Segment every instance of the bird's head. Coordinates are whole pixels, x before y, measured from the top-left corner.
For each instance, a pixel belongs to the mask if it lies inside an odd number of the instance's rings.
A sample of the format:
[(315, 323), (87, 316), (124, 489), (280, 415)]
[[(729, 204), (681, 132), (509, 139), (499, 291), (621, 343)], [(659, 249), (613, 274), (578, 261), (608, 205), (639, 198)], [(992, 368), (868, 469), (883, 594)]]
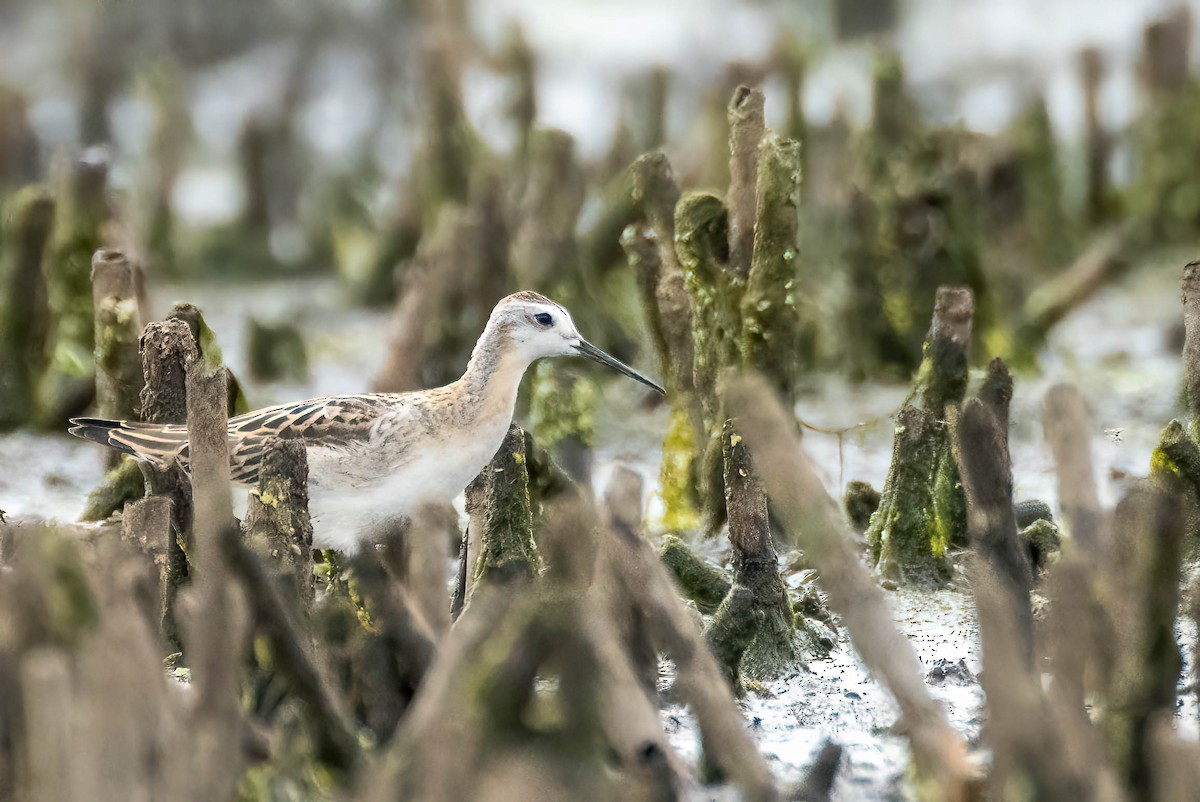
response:
[(664, 390), (623, 363), (594, 346), (581, 337), (568, 311), (552, 300), (534, 292), (524, 291), (508, 296), (500, 301), (493, 310), (488, 326), (504, 332), (509, 344), (520, 356), (529, 362), (545, 357), (570, 356), (583, 356), (606, 365), (664, 394)]

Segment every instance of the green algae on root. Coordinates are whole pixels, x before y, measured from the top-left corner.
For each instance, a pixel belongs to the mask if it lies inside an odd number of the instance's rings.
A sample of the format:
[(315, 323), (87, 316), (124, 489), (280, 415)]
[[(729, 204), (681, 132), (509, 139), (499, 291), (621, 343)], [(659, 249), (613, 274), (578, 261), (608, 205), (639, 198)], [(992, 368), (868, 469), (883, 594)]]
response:
[(51, 348), (52, 359), (38, 387), (37, 421), (43, 428), (58, 428), (64, 418), (82, 411), (92, 396), (91, 381), (94, 370), (94, 337), (91, 262), (93, 255), (102, 243), (102, 229), (109, 215), (106, 192), (109, 165), (106, 159), (81, 159), (75, 163), (64, 177), (62, 189), (57, 193), (58, 211), (44, 263), (48, 295), (54, 323)]
[(797, 292), (798, 243), (797, 238), (801, 183), (801, 148), (799, 143), (770, 134), (763, 139), (758, 151), (757, 198), (752, 259), (740, 306), (741, 325), (739, 344), (743, 364), (756, 368), (769, 377), (785, 400), (794, 400), (798, 375), (815, 360), (816, 350), (813, 310), (802, 310), (803, 293)]
[(892, 459), (878, 511), (873, 515), (867, 534), (876, 568), (884, 577), (912, 585), (940, 585), (949, 580), (951, 571), (946, 552), (949, 545), (965, 542), (966, 505), (948, 421), (964, 397), (967, 382), (968, 348), (971, 337), (973, 302), (971, 291), (963, 287), (941, 287), (937, 293), (933, 319), (911, 395), (897, 417)]
[(728, 268), (728, 215), (722, 200), (710, 192), (690, 192), (683, 195), (675, 211), (675, 247), (691, 303), (691, 327), (694, 346), (693, 379), (703, 416), (703, 438), (695, 444), (697, 494), (707, 530), (714, 533), (724, 521), (724, 497), (722, 480), (720, 432), (724, 419), (717, 390), (717, 380), (722, 369), (739, 363), (738, 343), (741, 327), (741, 283)]
[(950, 578), (951, 568), (946, 552), (948, 542), (936, 530), (932, 513), (933, 487), (940, 440), (935, 431), (937, 423), (932, 413), (915, 407), (906, 407), (898, 414), (891, 466), (879, 508), (872, 517), (868, 535), (873, 561), (882, 576), (910, 585), (942, 585)]

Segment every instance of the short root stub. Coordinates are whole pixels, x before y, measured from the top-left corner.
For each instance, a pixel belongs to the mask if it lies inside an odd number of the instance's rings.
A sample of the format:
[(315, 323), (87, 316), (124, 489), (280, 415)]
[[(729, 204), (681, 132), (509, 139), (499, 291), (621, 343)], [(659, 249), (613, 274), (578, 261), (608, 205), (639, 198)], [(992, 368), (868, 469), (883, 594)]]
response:
[(1057, 560), (1061, 552), (1061, 535), (1058, 527), (1051, 519), (1039, 518), (1020, 530), (1019, 538), (1026, 550), (1031, 565), (1035, 574)]
[(881, 494), (870, 483), (856, 480), (847, 484), (843, 499), (844, 510), (851, 525), (858, 532), (865, 533), (870, 524), (870, 518), (879, 507), (881, 499)]

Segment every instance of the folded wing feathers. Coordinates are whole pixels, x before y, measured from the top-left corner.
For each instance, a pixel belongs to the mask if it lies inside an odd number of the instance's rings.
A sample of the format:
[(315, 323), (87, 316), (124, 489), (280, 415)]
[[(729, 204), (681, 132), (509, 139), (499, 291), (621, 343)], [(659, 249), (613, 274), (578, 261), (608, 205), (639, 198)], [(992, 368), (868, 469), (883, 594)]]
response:
[[(368, 429), (372, 421), (389, 406), (389, 398), (379, 395), (322, 398), (267, 408), (232, 418), (228, 423), (231, 473), (234, 482), (256, 484), (266, 444), (274, 437), (298, 437), (315, 441), (341, 438)], [(115, 449), (162, 467), (176, 460), (186, 471), (188, 467), (188, 435), (186, 426), (129, 421), (116, 421), (92, 418), (73, 418), (69, 430), (71, 434)]]

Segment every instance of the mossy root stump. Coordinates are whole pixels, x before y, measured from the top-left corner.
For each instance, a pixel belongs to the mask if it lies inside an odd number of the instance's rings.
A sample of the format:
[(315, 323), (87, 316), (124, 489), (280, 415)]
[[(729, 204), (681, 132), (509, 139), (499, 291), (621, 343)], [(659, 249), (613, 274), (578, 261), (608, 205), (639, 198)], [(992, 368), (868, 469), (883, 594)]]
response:
[(315, 592), (312, 555), (312, 524), (309, 516), (307, 487), (308, 469), (305, 447), (301, 441), (276, 438), (266, 449), (259, 475), (258, 487), (250, 494), (244, 529), (253, 549), (277, 562), (279, 574), (292, 576), (292, 586), (305, 607), (311, 606)]
[(913, 392), (897, 416), (892, 460), (879, 508), (873, 516), (867, 533), (876, 570), (883, 576), (906, 585), (937, 586), (949, 581), (952, 570), (946, 552), (952, 542), (962, 542), (966, 529), (965, 500), (953, 454), (951, 423), (965, 394), (974, 297), (968, 288), (945, 287), (938, 289), (932, 324)]
[[(730, 182), (727, 200), (709, 192), (688, 191), (676, 201), (671, 219), (662, 209), (677, 192), (665, 159), (660, 153), (642, 157), (634, 166), (635, 188), (649, 222), (649, 232), (629, 232), (626, 242), (631, 261), (638, 270), (644, 306), (653, 309), (647, 318), (662, 325), (656, 338), (661, 358), (669, 356), (672, 415), (670, 431), (664, 443), (664, 498), (669, 514), (682, 505), (673, 492), (685, 465), (693, 478), (697, 507), (709, 534), (719, 530), (725, 519), (721, 435), (725, 420), (716, 380), (726, 368), (752, 366), (767, 375), (787, 400), (794, 399), (798, 377), (814, 356), (815, 332), (793, 289), (798, 279), (798, 211), (801, 184), (799, 143), (777, 137), (763, 126), (763, 93), (743, 86), (737, 88), (728, 107)], [(676, 368), (685, 349), (673, 347), (679, 321), (689, 319), (692, 356), (690, 394)], [(682, 274), (690, 315), (678, 315), (678, 277)], [(692, 460), (679, 455), (691, 433)], [(650, 235), (658, 246), (656, 262), (645, 238)], [(692, 431), (688, 433), (686, 413), (692, 416)], [(673, 250), (662, 247), (670, 240)]]
[[(189, 326), (180, 319), (147, 324), (140, 341), (145, 385), (141, 394), (142, 420), (155, 423), (185, 423), (187, 414), (186, 374), (189, 366), (199, 358), (199, 351)], [(171, 533), (167, 551), (167, 568), (162, 577), (164, 583), (161, 589), (161, 625), (165, 638), (177, 642), (179, 635), (174, 617), (174, 604), (177, 590), (186, 580), (188, 573), (185, 545), (190, 543), (193, 502), (191, 484), (185, 472), (177, 464), (161, 468), (145, 463), (140, 463), (149, 497), (162, 497), (170, 500)]]
[(93, 349), (94, 345), (93, 306), (90, 266), (94, 254), (102, 243), (102, 230), (109, 213), (106, 195), (108, 163), (106, 158), (78, 160), (64, 177), (64, 185), (58, 193), (58, 210), (44, 265), (49, 301), (54, 323), (51, 339), (52, 358), (38, 388), (37, 422), (45, 428), (58, 429), (66, 418), (83, 411), (92, 398)]
[(4, 206), (3, 248), (0, 252), (0, 431), (10, 430), (27, 423), (34, 417), (35, 397), (38, 380), (47, 367), (49, 338), (52, 324), (43, 269), (43, 256), (52, 229), (55, 210), (54, 201), (47, 191), (39, 187), (29, 187), (14, 195)]
[(739, 676), (755, 680), (770, 679), (799, 664), (803, 653), (826, 655), (827, 651), (802, 619), (795, 616), (779, 567), (778, 557), (770, 527), (766, 494), (754, 471), (745, 443), (734, 427), (735, 421), (727, 421), (722, 436), (725, 472), (724, 480), (732, 555), (734, 584), (715, 615), (706, 635), (731, 679)]
[(538, 574), (541, 562), (533, 535), (525, 434), (518, 426), (511, 425), (503, 443), (493, 459), (466, 489), (466, 506), (470, 521), (467, 554), (470, 587), (465, 589), (466, 599), (482, 583), (504, 584), (529, 580)]
[[(94, 314), (94, 355), (96, 367), (96, 413), (98, 417), (119, 420), (138, 420), (140, 416), (140, 394), (145, 385), (138, 345), (141, 327), (138, 299), (138, 269), (118, 250), (100, 249), (93, 255), (91, 276)], [(145, 494), (142, 471), (133, 459), (113, 451), (108, 454), (109, 471), (100, 484), (90, 495), (81, 518), (86, 521), (103, 520)]]
[(631, 168), (633, 198), (640, 203), (645, 224), (628, 226), (621, 239), (628, 261), (635, 273), (643, 310), (666, 385), (670, 414), (668, 429), (663, 441), (663, 457), (660, 472), (660, 484), (664, 507), (662, 525), (668, 529), (693, 529), (700, 523), (696, 456), (704, 439), (703, 417), (695, 388), (693, 372), (695, 352), (692, 336), (692, 312), (684, 271), (677, 256), (675, 244), (675, 210), (681, 195), (667, 159), (661, 152), (640, 156)]

